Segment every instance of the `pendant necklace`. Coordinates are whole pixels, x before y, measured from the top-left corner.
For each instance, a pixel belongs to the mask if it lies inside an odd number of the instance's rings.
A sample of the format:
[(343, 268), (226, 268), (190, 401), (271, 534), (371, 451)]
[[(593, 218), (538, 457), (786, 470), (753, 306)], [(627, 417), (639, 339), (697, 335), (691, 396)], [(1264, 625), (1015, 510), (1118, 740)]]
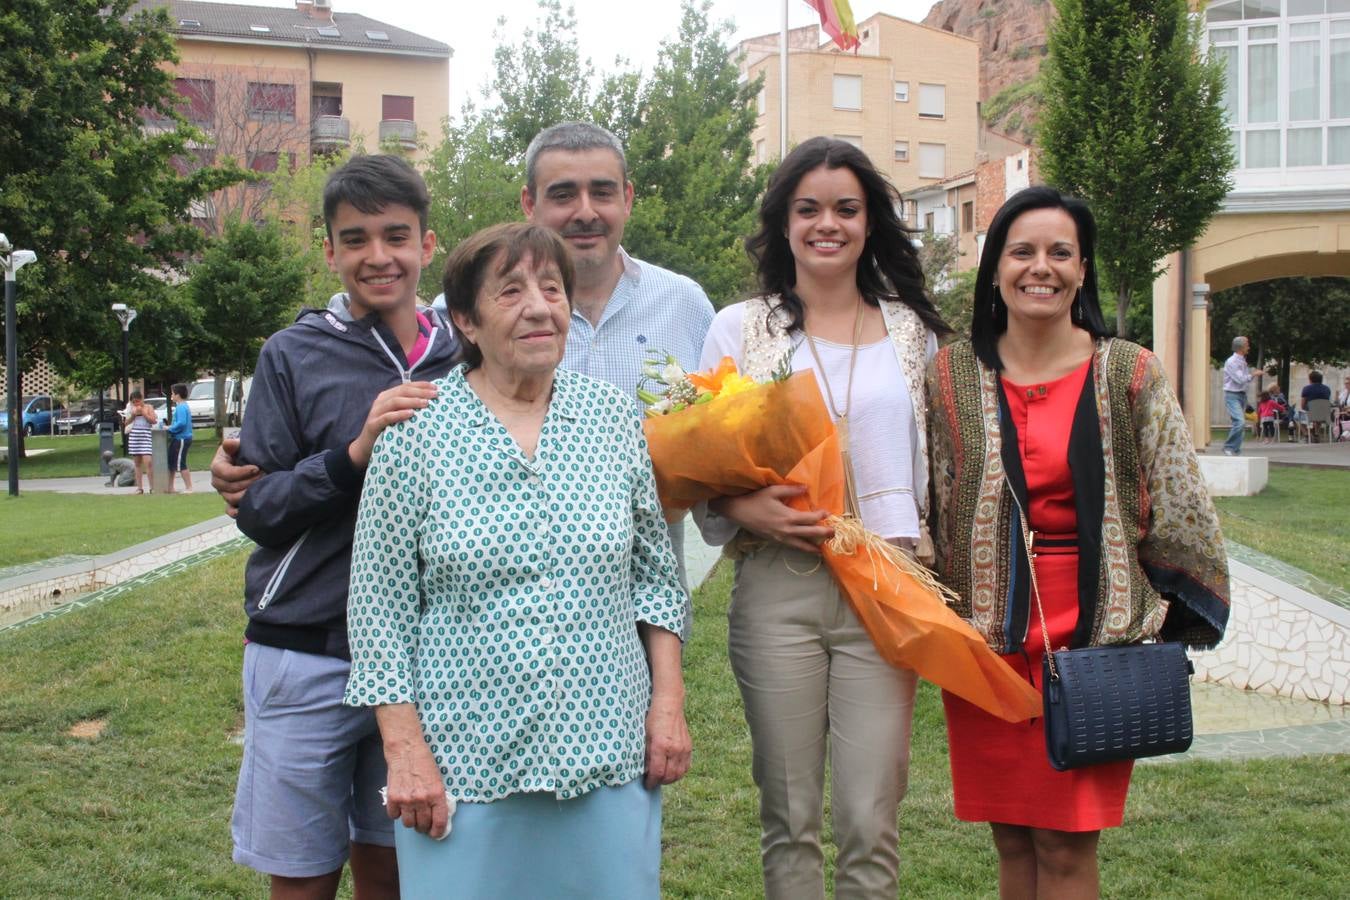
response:
[(864, 308), (861, 296), (859, 296), (849, 366), (844, 408), (842, 412), (837, 408), (831, 387), (811, 334), (803, 327), (807, 342), (821, 380), (829, 407), (834, 417), (844, 469), (846, 514), (861, 517), (854, 473), (851, 459), (848, 417), (851, 410), (852, 389), (853, 379), (862, 331)]

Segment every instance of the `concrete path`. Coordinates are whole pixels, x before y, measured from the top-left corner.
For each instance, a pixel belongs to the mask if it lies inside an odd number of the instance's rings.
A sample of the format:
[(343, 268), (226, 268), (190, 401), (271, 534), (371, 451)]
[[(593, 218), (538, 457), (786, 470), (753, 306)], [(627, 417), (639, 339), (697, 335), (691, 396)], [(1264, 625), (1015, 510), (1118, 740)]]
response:
[[(1350, 441), (1312, 444), (1286, 442), (1266, 445), (1248, 439), (1243, 442), (1242, 455), (1252, 457), (1266, 457), (1272, 465), (1293, 465), (1327, 467), (1350, 468)], [(1203, 452), (1207, 455), (1222, 455), (1223, 445), (1221, 440), (1210, 444)]]
[[(20, 494), (27, 492), (51, 492), (69, 494), (97, 494), (102, 495), (135, 494), (135, 487), (107, 487), (107, 476), (80, 476), (76, 477), (36, 478), (20, 479)], [(208, 471), (191, 472), (196, 493), (210, 492), (210, 475)]]

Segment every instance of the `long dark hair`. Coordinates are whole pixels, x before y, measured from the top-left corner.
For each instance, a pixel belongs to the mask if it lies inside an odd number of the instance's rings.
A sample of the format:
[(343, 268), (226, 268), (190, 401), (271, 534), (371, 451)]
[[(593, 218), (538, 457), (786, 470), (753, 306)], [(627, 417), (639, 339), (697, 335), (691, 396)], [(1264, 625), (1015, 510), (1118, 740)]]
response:
[(900, 195), (863, 152), (848, 142), (819, 136), (800, 144), (783, 159), (769, 182), (760, 207), (760, 229), (746, 241), (747, 252), (755, 262), (762, 292), (779, 297), (780, 307), (790, 315), (790, 329), (801, 329), (804, 319), (804, 308), (794, 289), (796, 280), (795, 262), (786, 234), (790, 201), (803, 176), (820, 167), (850, 169), (863, 187), (870, 229), (857, 269), (857, 286), (866, 303), (876, 306), (880, 297), (895, 297), (915, 311), (927, 327), (941, 337), (952, 332), (925, 293), (925, 277), (909, 233), (896, 213)]
[(998, 338), (1007, 328), (1007, 307), (995, 283), (998, 265), (1012, 223), (1023, 214), (1036, 209), (1055, 208), (1063, 210), (1075, 221), (1080, 254), (1085, 264), (1085, 278), (1070, 313), (1073, 324), (1087, 331), (1095, 338), (1113, 336), (1115, 331), (1107, 326), (1100, 307), (1094, 253), (1096, 233), (1095, 219), (1086, 203), (1048, 186), (1033, 186), (1021, 190), (1008, 199), (994, 216), (986, 236), (976, 280), (971, 328), (971, 341), (977, 356), (983, 364), (995, 370), (1002, 370), (1002, 363), (997, 351)]

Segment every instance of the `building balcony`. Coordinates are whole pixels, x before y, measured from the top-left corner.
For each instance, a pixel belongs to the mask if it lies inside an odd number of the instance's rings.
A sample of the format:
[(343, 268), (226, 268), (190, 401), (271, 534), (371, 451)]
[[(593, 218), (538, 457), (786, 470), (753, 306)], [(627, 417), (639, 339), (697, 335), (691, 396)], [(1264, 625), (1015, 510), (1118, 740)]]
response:
[(418, 130), (415, 122), (401, 119), (387, 119), (381, 121), (379, 125), (379, 144), (393, 143), (406, 150), (414, 150), (417, 146), (417, 138)]
[(350, 122), (346, 117), (331, 115), (320, 115), (314, 117), (311, 124), (311, 145), (317, 150), (330, 150), (348, 147), (350, 140)]

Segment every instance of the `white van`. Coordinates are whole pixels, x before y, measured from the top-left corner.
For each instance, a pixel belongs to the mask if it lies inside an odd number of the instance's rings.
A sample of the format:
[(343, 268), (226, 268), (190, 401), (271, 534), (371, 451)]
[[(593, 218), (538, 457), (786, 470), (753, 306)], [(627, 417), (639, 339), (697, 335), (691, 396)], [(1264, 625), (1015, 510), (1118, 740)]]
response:
[[(215, 426), (215, 378), (205, 378), (190, 385), (187, 403), (189, 408), (193, 426)], [(253, 379), (249, 377), (240, 382), (234, 378), (225, 378), (225, 388), (227, 398), (225, 427), (238, 427), (241, 423), (247, 401), (247, 397)]]

